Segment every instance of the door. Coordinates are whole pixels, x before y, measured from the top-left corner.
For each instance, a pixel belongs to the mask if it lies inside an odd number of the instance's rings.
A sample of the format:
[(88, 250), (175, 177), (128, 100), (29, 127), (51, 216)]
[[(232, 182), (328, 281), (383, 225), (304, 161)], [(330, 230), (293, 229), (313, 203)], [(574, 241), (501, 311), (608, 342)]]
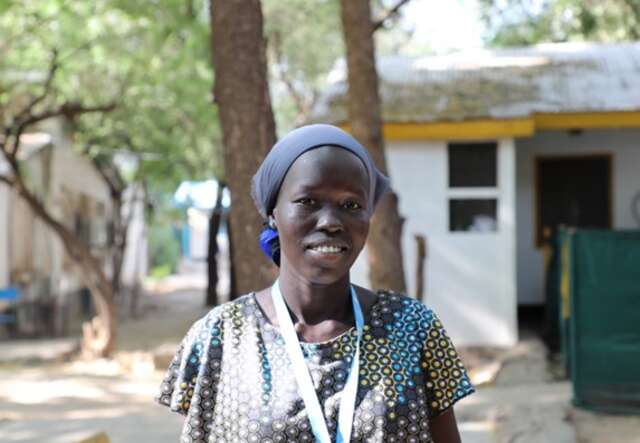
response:
[(591, 155), (579, 157), (543, 157), (537, 159), (537, 207), (536, 240), (538, 246), (542, 246), (550, 238), (557, 227), (561, 225), (572, 227), (609, 229), (612, 223), (611, 192), (611, 155)]

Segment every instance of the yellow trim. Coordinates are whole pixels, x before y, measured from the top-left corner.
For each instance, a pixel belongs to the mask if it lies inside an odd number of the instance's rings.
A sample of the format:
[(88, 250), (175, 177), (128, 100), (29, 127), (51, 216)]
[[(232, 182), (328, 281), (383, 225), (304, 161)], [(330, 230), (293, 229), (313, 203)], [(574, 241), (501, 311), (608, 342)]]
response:
[(636, 128), (640, 127), (640, 112), (595, 112), (593, 113), (542, 113), (536, 114), (534, 118), (536, 129), (547, 130), (586, 129), (603, 128)]
[[(534, 135), (534, 124), (532, 119), (517, 119), (499, 120), (483, 119), (470, 121), (452, 122), (410, 123), (384, 123), (383, 128), (383, 135), (386, 140), (444, 139), (467, 140), (508, 137), (518, 137)], [(350, 125), (341, 124), (341, 128), (350, 131)]]
[(461, 122), (436, 122), (427, 124), (407, 123), (385, 123), (383, 129), (383, 134), (386, 139), (402, 140), (423, 139), (446, 139), (467, 140), (506, 137), (527, 136), (533, 135), (534, 129), (533, 121), (529, 119), (495, 120), (484, 119)]
[[(607, 128), (640, 128), (640, 111), (633, 112), (605, 112), (583, 113), (542, 113), (534, 114), (531, 118), (513, 119), (481, 119), (456, 122), (395, 123), (383, 123), (383, 135), (386, 140), (420, 140), (424, 139), (441, 140), (459, 140), (492, 139), (503, 137), (524, 137), (533, 135), (537, 130), (561, 130)], [(351, 126), (347, 124), (340, 124), (342, 128), (349, 131)]]

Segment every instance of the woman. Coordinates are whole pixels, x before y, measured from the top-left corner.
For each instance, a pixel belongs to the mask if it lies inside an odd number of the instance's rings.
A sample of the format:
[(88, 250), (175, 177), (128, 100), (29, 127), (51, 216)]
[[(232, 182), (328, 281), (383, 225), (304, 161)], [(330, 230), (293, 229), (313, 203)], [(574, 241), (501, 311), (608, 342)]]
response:
[(279, 267), (279, 276), (274, 285), (219, 306), (194, 325), (181, 344), (162, 385), (159, 401), (186, 416), (181, 442), (236, 441), (262, 442), (349, 441), (386, 442), (460, 442), (452, 404), (474, 391), (459, 358), (435, 313), (417, 301), (391, 292), (376, 293), (350, 284), (349, 270), (366, 242), (370, 218), (377, 201), (388, 189), (388, 180), (376, 169), (367, 151), (350, 135), (331, 125), (310, 125), (294, 130), (274, 146), (254, 177), (252, 190), (256, 205), (268, 224), (260, 239), (263, 249)]

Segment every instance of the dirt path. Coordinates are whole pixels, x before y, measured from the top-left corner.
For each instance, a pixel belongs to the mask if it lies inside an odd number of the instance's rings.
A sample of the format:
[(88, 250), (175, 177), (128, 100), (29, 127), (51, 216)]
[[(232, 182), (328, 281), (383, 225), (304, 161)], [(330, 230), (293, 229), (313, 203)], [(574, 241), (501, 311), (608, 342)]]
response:
[(20, 371), (0, 370), (0, 433), (2, 443), (32, 442), (65, 443), (77, 442), (99, 432), (106, 432), (112, 443), (145, 442), (174, 443), (178, 441), (182, 421), (180, 417), (151, 403), (160, 381), (160, 373), (152, 371), (129, 375), (121, 373), (117, 365), (106, 362), (97, 362), (89, 365), (73, 364), (39, 367)]
[(146, 442), (163, 443), (174, 443), (178, 441), (182, 418), (153, 402), (164, 371), (154, 369), (153, 354), (159, 348), (171, 353), (194, 321), (204, 315), (209, 310), (203, 306), (204, 296), (201, 281), (183, 278), (172, 281), (141, 299), (141, 318), (123, 321), (118, 332), (118, 347), (114, 360), (49, 364), (25, 367), (14, 364), (0, 366), (0, 442), (5, 443), (73, 443), (100, 432), (106, 432), (112, 443)]
[(118, 339), (117, 352), (130, 352), (134, 351), (151, 352), (156, 348), (163, 345), (175, 345), (184, 336), (193, 322), (206, 314), (210, 308), (204, 307), (204, 289), (184, 289), (145, 297), (141, 310), (140, 318), (128, 320), (122, 324), (118, 332)]
[[(73, 443), (100, 432), (106, 432), (112, 443), (146, 442), (173, 443), (179, 441), (182, 417), (153, 402), (168, 359), (191, 324), (209, 310), (203, 307), (204, 294), (201, 285), (185, 290), (187, 282), (177, 279), (143, 299), (140, 319), (126, 321), (120, 326), (118, 352), (112, 361), (75, 362), (42, 365), (25, 368), (14, 364), (0, 365), (0, 442), (5, 443)], [(493, 386), (480, 388), (478, 392), (455, 406), (463, 443), (575, 443), (640, 443), (640, 418), (599, 415), (575, 410), (570, 406), (571, 388), (569, 383), (550, 380), (545, 368), (544, 353), (538, 345), (531, 346), (524, 343), (523, 355), (514, 360), (502, 370)]]

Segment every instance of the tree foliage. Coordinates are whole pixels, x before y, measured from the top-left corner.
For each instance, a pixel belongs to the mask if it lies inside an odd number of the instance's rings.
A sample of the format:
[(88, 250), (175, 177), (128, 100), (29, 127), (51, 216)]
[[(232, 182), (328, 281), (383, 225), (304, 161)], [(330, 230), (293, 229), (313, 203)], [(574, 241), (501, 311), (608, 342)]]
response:
[(279, 128), (286, 130), (301, 124), (307, 119), (316, 100), (322, 90), (326, 85), (326, 77), (337, 59), (344, 54), (344, 46), (340, 29), (339, 1), (335, 0), (262, 0), (265, 18), (265, 34), (269, 57), (272, 92)]
[[(88, 2), (69, 0), (0, 0), (0, 151), (9, 165), (9, 174), (0, 174), (0, 180), (12, 187), (27, 203), (31, 209), (61, 240), (68, 255), (76, 265), (83, 282), (91, 291), (98, 315), (83, 325), (83, 348), (92, 355), (107, 356), (114, 350), (116, 323), (113, 283), (108, 281), (100, 260), (76, 232), (52, 214), (32, 189), (20, 164), (19, 150), (21, 135), (52, 117), (61, 118), (66, 125), (65, 132), (74, 139), (74, 146), (91, 158), (110, 186), (113, 167), (103, 168), (105, 162), (114, 162), (119, 153), (129, 156), (130, 180), (143, 180), (157, 191), (174, 189), (178, 181), (184, 178), (208, 177), (221, 171), (214, 152), (218, 131), (209, 92), (213, 78), (209, 54), (209, 28), (204, 0), (164, 0), (156, 2), (129, 2), (122, 0), (99, 0)], [(122, 188), (112, 193), (112, 199), (120, 201)]]
[[(345, 55), (345, 47), (340, 16), (340, 0), (262, 0), (265, 19), (265, 34), (270, 65), (270, 80), (274, 108), (279, 130), (285, 132), (306, 122), (321, 92), (327, 85), (328, 75), (338, 60), (343, 59)], [(397, 52), (409, 43), (410, 35), (406, 30), (393, 26), (402, 13), (402, 8), (409, 0), (373, 0), (371, 5), (373, 14), (376, 42), (383, 52), (390, 53)]]
[(590, 41), (613, 42), (640, 39), (640, 0), (480, 0), (483, 19), (487, 28), (486, 42), (495, 46), (516, 46), (527, 45), (543, 42)]
[(76, 118), (70, 127), (78, 146), (87, 147), (91, 155), (119, 152), (131, 153), (139, 162), (135, 178), (144, 178), (154, 184), (155, 189), (173, 190), (175, 183), (186, 177), (197, 178), (223, 174), (216, 150), (219, 131), (210, 92), (213, 76), (210, 60), (208, 17), (204, 0), (163, 0), (159, 2), (131, 2), (123, 0), (99, 0), (88, 2), (65, 0), (0, 0), (0, 111), (6, 120), (20, 102), (42, 90), (42, 83), (53, 55), (57, 54), (57, 69), (46, 98), (39, 106), (43, 108), (66, 102), (82, 103), (87, 106), (108, 103), (115, 103), (115, 110), (107, 114), (94, 114)]

